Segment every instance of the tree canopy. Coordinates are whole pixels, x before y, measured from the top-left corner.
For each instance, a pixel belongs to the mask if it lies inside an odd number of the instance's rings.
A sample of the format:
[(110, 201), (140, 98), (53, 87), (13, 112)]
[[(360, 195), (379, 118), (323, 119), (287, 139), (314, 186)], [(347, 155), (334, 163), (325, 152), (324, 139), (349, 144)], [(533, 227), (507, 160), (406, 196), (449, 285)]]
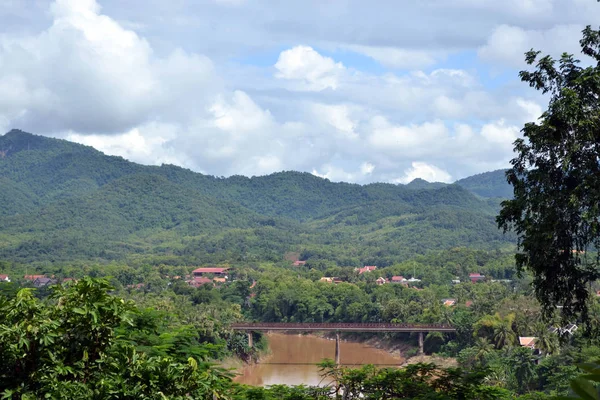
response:
[(533, 274), (535, 292), (548, 316), (554, 315), (557, 306), (561, 306), (563, 318), (572, 319), (577, 313), (587, 317), (589, 282), (598, 279), (598, 254), (590, 255), (600, 246), (600, 33), (588, 26), (584, 31), (580, 42), (582, 53), (587, 57), (584, 64), (571, 55), (565, 54), (557, 60), (548, 55), (541, 57), (540, 52), (532, 50), (526, 54), (527, 64), (536, 66), (533, 71), (521, 71), (520, 78), (534, 88), (549, 96), (549, 105), (538, 121), (526, 124), (522, 131), (524, 137), (515, 141), (515, 156), (506, 175), (514, 190), (514, 199), (504, 201), (497, 222), (505, 231), (511, 229), (517, 233), (519, 251), (516, 256), (517, 267), (529, 269)]

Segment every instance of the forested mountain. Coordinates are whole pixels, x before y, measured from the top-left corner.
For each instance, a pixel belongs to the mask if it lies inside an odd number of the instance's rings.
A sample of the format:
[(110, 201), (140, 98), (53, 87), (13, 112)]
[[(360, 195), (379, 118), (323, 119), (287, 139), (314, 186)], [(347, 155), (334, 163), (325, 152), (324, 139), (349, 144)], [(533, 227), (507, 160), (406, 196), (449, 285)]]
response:
[(513, 198), (513, 189), (507, 182), (505, 175), (506, 170), (496, 170), (479, 174), (459, 180), (455, 184), (459, 185), (476, 194), (482, 197), (489, 198)]
[(495, 177), (501, 175), (498, 171), (463, 180), (454, 185), (414, 181), (407, 185), (334, 183), (307, 173), (282, 172), (260, 177), (235, 176), (223, 178), (204, 175), (170, 165), (144, 166), (104, 154), (90, 147), (13, 130), (0, 138), (0, 257), (22, 261), (109, 260), (134, 256), (175, 258), (180, 262), (223, 261), (239, 259), (277, 259), (288, 250), (303, 251), (316, 257), (327, 255), (352, 265), (371, 260), (385, 264), (425, 251), (464, 245), (487, 248), (510, 245), (512, 239), (497, 230), (494, 219), (497, 210), (493, 203), (481, 200), (466, 188), (482, 196), (501, 193)]

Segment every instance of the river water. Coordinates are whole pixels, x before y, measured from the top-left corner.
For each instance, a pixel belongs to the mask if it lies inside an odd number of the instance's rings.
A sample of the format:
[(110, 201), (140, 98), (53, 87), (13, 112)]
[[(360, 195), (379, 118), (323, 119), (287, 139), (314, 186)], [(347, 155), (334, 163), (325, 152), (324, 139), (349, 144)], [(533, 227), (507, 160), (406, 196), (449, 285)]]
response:
[[(243, 368), (239, 371), (240, 375), (235, 380), (241, 383), (256, 386), (265, 386), (277, 384), (296, 385), (319, 385), (322, 381), (316, 364), (325, 358), (334, 359), (335, 355), (335, 341), (308, 335), (267, 334), (271, 354), (260, 363)], [(362, 344), (342, 341), (340, 347), (340, 364), (347, 365), (377, 364), (390, 366), (403, 364), (404, 358), (392, 355), (384, 351)]]

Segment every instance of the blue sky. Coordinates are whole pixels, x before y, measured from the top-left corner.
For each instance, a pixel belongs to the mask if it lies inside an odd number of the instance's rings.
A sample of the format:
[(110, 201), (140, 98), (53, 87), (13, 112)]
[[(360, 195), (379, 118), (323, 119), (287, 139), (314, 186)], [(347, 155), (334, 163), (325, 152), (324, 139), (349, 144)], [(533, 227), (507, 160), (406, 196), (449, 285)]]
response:
[(212, 175), (262, 175), (284, 170), (306, 171), (336, 181), (406, 183), (415, 178), (448, 182), (473, 174), (506, 167), (512, 156), (512, 146), (524, 123), (535, 120), (546, 106), (544, 98), (518, 80), (518, 71), (524, 68), (523, 53), (532, 47), (556, 56), (564, 51), (578, 53), (579, 32), (588, 24), (600, 25), (600, 5), (594, 0), (382, 0), (367, 2), (360, 0), (169, 0), (33, 0), (29, 2), (10, 0), (0, 3), (0, 131), (20, 128), (34, 133), (73, 140), (143, 164), (171, 163)]

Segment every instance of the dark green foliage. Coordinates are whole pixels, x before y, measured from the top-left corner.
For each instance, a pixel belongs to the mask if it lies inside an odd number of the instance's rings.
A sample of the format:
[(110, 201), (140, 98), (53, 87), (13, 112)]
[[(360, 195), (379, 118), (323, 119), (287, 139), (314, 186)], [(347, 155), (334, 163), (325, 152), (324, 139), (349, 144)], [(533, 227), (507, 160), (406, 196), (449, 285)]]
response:
[(129, 323), (134, 304), (108, 294), (111, 288), (106, 281), (86, 278), (70, 287), (56, 287), (51, 296), (52, 302), (42, 303), (34, 297), (29, 289), (23, 289), (12, 299), (0, 298), (0, 392), (5, 399), (33, 399), (42, 398), (65, 399), (180, 399), (192, 397), (202, 399), (227, 392), (231, 387), (230, 375), (222, 370), (214, 368), (191, 357), (184, 362), (180, 362), (168, 356), (154, 356), (140, 352), (117, 336), (115, 330), (120, 325)]
[(583, 253), (600, 247), (600, 165), (598, 161), (600, 154), (600, 39), (599, 34), (588, 26), (584, 31), (580, 42), (583, 54), (591, 58), (592, 65), (584, 68), (572, 55), (564, 54), (558, 61), (548, 56), (539, 58), (539, 52), (531, 51), (527, 53), (527, 63), (536, 65), (534, 72), (522, 71), (521, 78), (531, 86), (550, 96), (549, 106), (539, 121), (526, 124), (523, 130), (524, 139), (518, 139), (515, 143), (516, 155), (507, 174), (508, 181), (514, 187), (514, 199), (503, 202), (498, 224), (506, 230), (511, 229), (517, 233), (520, 252), (515, 256), (519, 269), (529, 269), (533, 274), (535, 291), (548, 316), (554, 314), (557, 305), (562, 306), (563, 318), (572, 319), (578, 312), (587, 318), (588, 283), (598, 278), (598, 258)]

